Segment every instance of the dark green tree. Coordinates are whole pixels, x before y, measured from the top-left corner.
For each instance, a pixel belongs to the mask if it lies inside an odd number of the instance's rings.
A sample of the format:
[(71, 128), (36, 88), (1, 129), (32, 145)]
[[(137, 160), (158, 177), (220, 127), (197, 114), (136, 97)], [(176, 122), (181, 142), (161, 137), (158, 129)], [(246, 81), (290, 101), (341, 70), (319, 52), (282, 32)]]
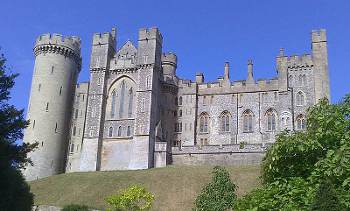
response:
[(341, 204), (338, 197), (338, 193), (336, 192), (332, 183), (328, 180), (323, 180), (320, 184), (318, 189), (317, 190), (315, 198), (313, 203), (311, 207), (311, 211), (341, 211), (345, 210)]
[(10, 95), (10, 91), (13, 87), (15, 83), (14, 80), (19, 74), (11, 74), (5, 64), (6, 60), (3, 54), (0, 55), (0, 210), (19, 210), (23, 211), (30, 210), (33, 203), (33, 196), (27, 183), (26, 183), (20, 170), (24, 168), (28, 164), (33, 164), (27, 156), (27, 153), (35, 149), (38, 144), (18, 144), (18, 141), (23, 138), (23, 129), (28, 126), (28, 121), (25, 120), (23, 116), (23, 110), (17, 110), (14, 106), (9, 104)]
[(236, 198), (236, 185), (231, 181), (230, 176), (228, 171), (223, 167), (216, 166), (213, 170), (213, 176), (212, 181), (203, 188), (200, 194), (197, 198), (195, 202), (195, 206), (194, 211), (223, 211), (227, 210), (232, 209)]

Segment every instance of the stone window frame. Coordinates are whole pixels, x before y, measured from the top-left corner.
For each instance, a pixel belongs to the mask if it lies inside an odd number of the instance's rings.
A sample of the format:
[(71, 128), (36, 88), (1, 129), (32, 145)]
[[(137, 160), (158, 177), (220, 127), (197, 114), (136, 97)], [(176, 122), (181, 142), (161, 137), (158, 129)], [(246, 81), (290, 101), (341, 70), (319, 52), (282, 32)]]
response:
[(302, 130), (306, 129), (306, 119), (304, 115), (303, 114), (299, 114), (296, 119), (296, 129), (298, 130)]
[(118, 137), (122, 137), (122, 126), (119, 126), (117, 131), (117, 135)]
[(271, 132), (275, 132), (277, 129), (278, 124), (277, 121), (278, 118), (277, 113), (273, 108), (269, 108), (265, 113), (266, 121), (266, 131)]
[(300, 90), (296, 93), (296, 106), (304, 106), (306, 103), (306, 96), (304, 92)]
[(199, 133), (206, 134), (204, 133), (209, 133), (210, 130), (209, 125), (210, 117), (208, 113), (206, 112), (202, 112), (199, 117)]
[(109, 138), (113, 137), (113, 131), (114, 129), (111, 125), (108, 130), (108, 136)]
[(231, 115), (229, 111), (225, 110), (220, 114), (219, 118), (220, 122), (220, 132), (226, 133), (231, 131)]
[(243, 133), (253, 133), (254, 131), (254, 116), (255, 116), (254, 114), (250, 109), (246, 109), (242, 114), (242, 120), (243, 124), (242, 125), (242, 129)]

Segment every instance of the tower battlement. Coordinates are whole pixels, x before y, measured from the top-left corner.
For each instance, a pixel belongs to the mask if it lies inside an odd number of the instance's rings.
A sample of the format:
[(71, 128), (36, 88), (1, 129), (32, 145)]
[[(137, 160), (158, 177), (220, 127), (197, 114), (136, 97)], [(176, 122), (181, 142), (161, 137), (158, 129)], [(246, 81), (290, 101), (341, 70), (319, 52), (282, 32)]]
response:
[(112, 32), (113, 33), (109, 32), (99, 33), (94, 33), (93, 38), (93, 45), (99, 45), (110, 44), (114, 46), (115, 44), (115, 30), (113, 27)]
[(66, 47), (72, 50), (79, 55), (80, 55), (81, 45), (81, 41), (79, 37), (75, 36), (66, 36), (66, 37), (60, 34), (53, 33), (53, 34), (47, 33), (49, 34), (44, 34), (39, 36), (36, 41), (35, 46), (36, 47), (42, 45), (57, 45)]
[(167, 53), (163, 53), (161, 58), (162, 64), (166, 64), (175, 66), (176, 69), (177, 63), (177, 58), (176, 54), (175, 54), (171, 52)]
[(139, 31), (139, 40), (152, 39), (156, 39), (161, 41), (162, 43), (163, 38), (158, 28), (154, 27), (150, 28), (141, 28)]
[(327, 40), (326, 34), (326, 30), (324, 29), (320, 29), (318, 30), (312, 30), (311, 34), (312, 42), (326, 42)]
[(313, 65), (312, 58), (310, 54), (306, 54), (302, 55), (294, 55), (287, 57), (287, 63), (289, 67), (298, 67), (309, 66)]

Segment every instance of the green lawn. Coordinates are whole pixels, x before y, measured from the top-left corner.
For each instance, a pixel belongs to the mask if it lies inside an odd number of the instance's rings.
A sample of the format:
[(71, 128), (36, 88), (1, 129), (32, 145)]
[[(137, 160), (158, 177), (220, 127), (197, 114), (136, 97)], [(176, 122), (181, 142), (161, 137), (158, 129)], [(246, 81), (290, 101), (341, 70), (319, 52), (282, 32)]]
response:
[[(35, 195), (35, 204), (42, 205), (40, 204), (61, 206), (72, 203), (82, 204), (101, 209), (106, 208), (105, 198), (123, 188), (125, 188), (133, 184), (141, 184), (155, 195), (154, 210), (164, 211), (171, 210), (182, 211), (191, 210), (194, 201), (203, 186), (210, 181), (212, 167), (208, 166), (170, 166), (163, 168), (151, 169), (147, 170), (125, 171), (93, 172), (63, 174), (50, 177), (31, 182), (31, 190)], [(259, 180), (258, 178), (260, 170), (259, 166), (243, 166), (239, 167), (227, 167), (234, 182), (239, 187), (237, 193), (239, 197), (243, 195), (259, 185)]]

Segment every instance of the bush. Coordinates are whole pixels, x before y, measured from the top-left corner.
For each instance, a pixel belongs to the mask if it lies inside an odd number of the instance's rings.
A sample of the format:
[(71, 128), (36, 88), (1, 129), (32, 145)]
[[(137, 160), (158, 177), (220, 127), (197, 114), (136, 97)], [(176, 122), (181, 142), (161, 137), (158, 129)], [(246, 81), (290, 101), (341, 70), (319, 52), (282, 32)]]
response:
[(89, 211), (89, 208), (85, 205), (69, 204), (71, 205), (67, 205), (63, 207), (62, 211)]
[(229, 173), (226, 169), (222, 167), (216, 166), (213, 170), (213, 176), (212, 181), (203, 188), (200, 194), (197, 198), (195, 202), (195, 206), (194, 211), (223, 211), (232, 208), (236, 197), (235, 190), (236, 192), (236, 186), (230, 179)]
[(311, 211), (341, 211), (345, 210), (341, 204), (339, 198), (338, 199), (338, 194), (335, 190), (333, 185), (329, 180), (325, 180), (321, 182), (317, 191), (315, 199), (311, 207)]
[(112, 207), (113, 208), (108, 210), (125, 211), (145, 211), (150, 209), (154, 200), (154, 196), (150, 193), (143, 187), (136, 185), (135, 185), (121, 191), (119, 194), (110, 196), (106, 200), (107, 203), (112, 206)]

